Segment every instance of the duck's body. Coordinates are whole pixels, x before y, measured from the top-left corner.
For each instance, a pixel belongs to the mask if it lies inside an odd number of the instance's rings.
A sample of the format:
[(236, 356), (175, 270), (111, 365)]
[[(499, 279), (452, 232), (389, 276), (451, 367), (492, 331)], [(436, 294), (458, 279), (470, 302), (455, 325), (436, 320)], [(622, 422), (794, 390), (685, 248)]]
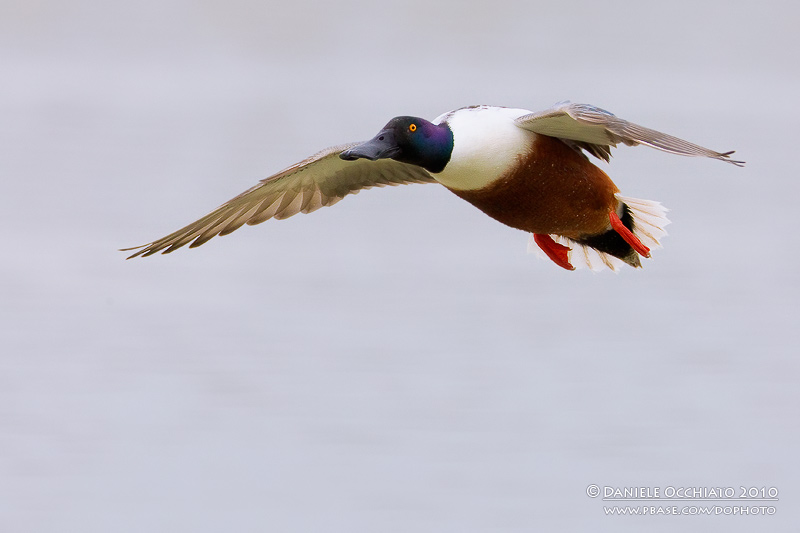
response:
[[(620, 191), (606, 174), (581, 153), (557, 138), (536, 133), (519, 127), (516, 120), (530, 114), (529, 110), (483, 106), (476, 106), (450, 112), (434, 120), (434, 124), (446, 123), (453, 132), (454, 146), (450, 160), (444, 170), (432, 177), (457, 195), (499, 222), (539, 237), (537, 243), (546, 253), (557, 250), (545, 236), (560, 236), (581, 244), (594, 239), (605, 253), (639, 267), (638, 254), (611, 227), (608, 213), (613, 212), (624, 218), (625, 206), (615, 195)], [(553, 258), (562, 267), (572, 269), (569, 259), (557, 256)], [(609, 242), (599, 242), (598, 236), (604, 236)]]
[(666, 224), (665, 210), (654, 202), (624, 198), (606, 173), (591, 163), (582, 150), (608, 161), (611, 147), (620, 142), (631, 145), (642, 143), (676, 154), (705, 156), (740, 164), (727, 158), (731, 153), (718, 153), (619, 119), (608, 112), (590, 106), (564, 103), (542, 113), (503, 107), (475, 106), (448, 112), (431, 122), (417, 117), (395, 117), (369, 142), (330, 148), (260, 183), (189, 226), (140, 248), (133, 256), (170, 252), (192, 241), (196, 247), (217, 234), (224, 235), (246, 223), (255, 225), (271, 217), (282, 218), (332, 204), (348, 194), (370, 186), (416, 182), (438, 182), (494, 219), (532, 234), (532, 239), (547, 256), (565, 269), (574, 269), (573, 263), (594, 268), (604, 265), (614, 269), (622, 261), (632, 266), (640, 266), (639, 255), (649, 257), (649, 246), (656, 246)]
[(615, 197), (618, 189), (606, 174), (577, 152), (558, 140), (551, 137), (529, 134), (534, 138), (529, 141), (527, 152), (518, 156), (518, 163), (505, 170), (493, 180), (480, 187), (465, 189), (447, 186), (455, 194), (474, 205), (493, 218), (509, 226), (532, 233), (547, 234), (559, 234), (574, 239), (586, 234), (595, 234), (608, 226), (608, 212), (616, 209), (618, 203)]
[(516, 126), (514, 120), (529, 113), (523, 109), (483, 106), (473, 106), (445, 113), (433, 120), (433, 124), (449, 128), (453, 135), (453, 147), (449, 161), (442, 171), (431, 175), (440, 183), (452, 190), (477, 190), (488, 186), (513, 171), (521, 160), (528, 156), (535, 145), (537, 134)]

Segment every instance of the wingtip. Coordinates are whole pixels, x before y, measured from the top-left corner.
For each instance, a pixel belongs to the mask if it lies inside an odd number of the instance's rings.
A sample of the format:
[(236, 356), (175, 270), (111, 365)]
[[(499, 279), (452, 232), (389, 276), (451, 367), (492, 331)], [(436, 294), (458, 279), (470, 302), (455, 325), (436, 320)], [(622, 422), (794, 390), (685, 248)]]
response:
[(139, 250), (124, 259), (127, 260), (141, 256), (145, 252), (147, 251), (147, 245), (139, 245), (139, 246), (117, 249), (121, 252), (126, 252), (134, 250)]
[(719, 159), (726, 162), (730, 163), (738, 167), (743, 167), (747, 163), (744, 161), (731, 159), (730, 156), (736, 152), (734, 151), (727, 151), (729, 152), (719, 153)]
[[(125, 252), (138, 249), (142, 247), (141, 246), (137, 246), (135, 247), (123, 248), (116, 250), (121, 252)], [(127, 260), (137, 256), (139, 252), (137, 252), (125, 258)]]

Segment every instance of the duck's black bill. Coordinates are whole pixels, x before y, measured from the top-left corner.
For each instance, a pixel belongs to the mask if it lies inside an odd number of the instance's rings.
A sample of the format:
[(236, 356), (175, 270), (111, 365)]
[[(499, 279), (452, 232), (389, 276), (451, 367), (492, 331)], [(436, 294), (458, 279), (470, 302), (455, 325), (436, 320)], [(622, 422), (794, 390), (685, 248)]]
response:
[(362, 158), (371, 160), (375, 160), (393, 157), (400, 153), (400, 149), (395, 140), (394, 134), (392, 130), (382, 130), (373, 139), (342, 152), (339, 157), (344, 160), (354, 160)]

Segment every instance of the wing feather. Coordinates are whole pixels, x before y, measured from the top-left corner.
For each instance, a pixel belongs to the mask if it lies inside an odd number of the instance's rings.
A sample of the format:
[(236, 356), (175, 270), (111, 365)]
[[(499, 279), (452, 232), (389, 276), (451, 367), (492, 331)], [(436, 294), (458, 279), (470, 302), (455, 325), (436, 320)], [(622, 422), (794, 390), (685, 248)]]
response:
[(707, 157), (724, 161), (741, 167), (745, 162), (729, 159), (733, 151), (720, 153), (658, 131), (643, 127), (622, 119), (607, 111), (591, 105), (562, 102), (547, 110), (522, 116), (516, 119), (517, 126), (533, 132), (558, 138), (577, 148), (582, 148), (596, 157), (608, 161), (610, 157), (610, 148), (622, 143), (631, 146), (642, 144), (677, 155)]
[(159, 252), (169, 253), (191, 242), (190, 247), (200, 246), (217, 235), (226, 235), (245, 225), (256, 225), (271, 218), (284, 219), (299, 213), (310, 213), (324, 206), (333, 205), (347, 195), (375, 186), (396, 185), (410, 183), (431, 183), (436, 182), (429, 173), (420, 167), (385, 159), (374, 161), (365, 160), (345, 161), (338, 157), (339, 153), (359, 143), (352, 143), (326, 149), (260, 182), (250, 189), (233, 198), (198, 220), (164, 237), (144, 245), (123, 249), (127, 251), (137, 250), (129, 258), (150, 256)]

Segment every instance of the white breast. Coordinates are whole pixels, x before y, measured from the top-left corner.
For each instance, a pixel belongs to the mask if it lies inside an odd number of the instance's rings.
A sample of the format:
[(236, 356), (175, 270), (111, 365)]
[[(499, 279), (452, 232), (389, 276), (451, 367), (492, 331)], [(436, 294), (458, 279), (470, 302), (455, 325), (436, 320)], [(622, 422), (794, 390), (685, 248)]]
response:
[(450, 188), (461, 190), (471, 190), (483, 188), (503, 176), (530, 150), (536, 134), (515, 126), (514, 119), (530, 113), (528, 110), (497, 107), (480, 106), (460, 109), (440, 116), (433, 123), (439, 123), (445, 119), (453, 132), (454, 146), (450, 160), (443, 171), (433, 176), (437, 181)]

